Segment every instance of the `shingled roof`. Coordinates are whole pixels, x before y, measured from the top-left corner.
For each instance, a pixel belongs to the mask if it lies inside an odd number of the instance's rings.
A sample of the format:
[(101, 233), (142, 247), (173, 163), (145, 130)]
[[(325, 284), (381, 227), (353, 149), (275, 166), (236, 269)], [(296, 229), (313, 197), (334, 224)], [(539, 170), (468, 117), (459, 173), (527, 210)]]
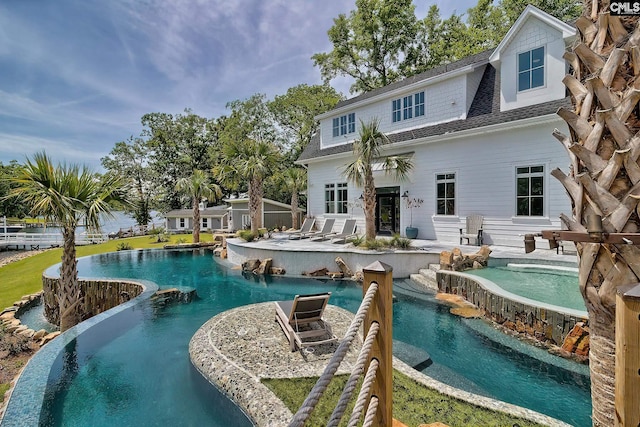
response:
[[(484, 73), (466, 119), (437, 124), (388, 135), (391, 143), (395, 143), (428, 137), (453, 133), (493, 125), (553, 114), (562, 106), (570, 106), (571, 102), (569, 97), (561, 99), (501, 112), (500, 107), (500, 80), (499, 71), (487, 64)], [(338, 108), (427, 79), (436, 75), (455, 70), (476, 63), (480, 64), (485, 63), (493, 50), (489, 50), (463, 59), (454, 63), (439, 67), (417, 75), (339, 103), (335, 108)], [(308, 160), (352, 151), (352, 143), (320, 149), (320, 135), (318, 131), (298, 158), (298, 162), (303, 163)]]

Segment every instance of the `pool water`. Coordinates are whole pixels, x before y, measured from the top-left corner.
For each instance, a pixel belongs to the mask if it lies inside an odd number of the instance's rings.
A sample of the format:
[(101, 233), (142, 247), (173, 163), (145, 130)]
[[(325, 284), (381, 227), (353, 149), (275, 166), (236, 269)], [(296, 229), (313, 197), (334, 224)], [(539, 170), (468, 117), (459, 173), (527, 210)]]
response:
[(586, 311), (586, 307), (579, 288), (577, 269), (561, 269), (542, 266), (510, 265), (505, 266), (466, 271), (465, 273), (485, 278), (493, 282), (508, 292), (541, 302), (572, 309)]
[[(79, 259), (79, 272), (82, 277), (138, 278), (154, 281), (162, 288), (179, 286), (196, 288), (200, 298), (189, 304), (177, 304), (159, 308), (146, 301), (135, 314), (137, 321), (120, 331), (112, 331), (114, 339), (80, 355), (69, 343), (62, 378), (50, 381), (41, 420), (45, 425), (84, 426), (140, 425), (237, 426), (251, 425), (245, 416), (213, 387), (204, 381), (191, 365), (188, 353), (188, 342), (197, 329), (211, 317), (223, 311), (246, 304), (293, 298), (294, 294), (332, 291), (330, 303), (355, 312), (362, 298), (362, 289), (350, 282), (272, 277), (267, 278), (243, 277), (241, 272), (219, 266), (211, 258), (211, 251), (126, 251)], [(394, 339), (430, 355), (433, 363), (424, 365), (423, 372), (449, 384), (535, 410), (577, 426), (590, 425), (591, 410), (588, 373), (586, 367), (552, 356), (541, 350), (523, 346), (519, 341), (498, 333), (481, 320), (465, 320), (449, 314), (449, 307), (418, 291), (407, 280), (394, 283), (398, 303), (394, 304)]]

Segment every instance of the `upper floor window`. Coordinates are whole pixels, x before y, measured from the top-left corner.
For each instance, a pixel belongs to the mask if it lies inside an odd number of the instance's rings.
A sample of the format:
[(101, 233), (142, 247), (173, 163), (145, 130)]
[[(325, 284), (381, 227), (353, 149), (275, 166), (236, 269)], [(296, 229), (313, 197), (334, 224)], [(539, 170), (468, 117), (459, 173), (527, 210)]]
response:
[(355, 113), (350, 113), (333, 119), (332, 123), (333, 131), (333, 137), (341, 136), (355, 132)]
[(403, 119), (406, 120), (412, 118), (413, 109), (412, 106), (412, 97), (411, 95), (409, 96), (405, 96), (403, 99)]
[(417, 93), (414, 96), (414, 101), (415, 116), (417, 117), (422, 116), (425, 114), (424, 109), (424, 91)]
[(424, 91), (393, 100), (392, 101), (392, 121), (393, 123), (413, 118), (414, 117), (424, 116), (425, 112), (425, 96)]
[(437, 189), (436, 194), (437, 207), (436, 211), (438, 215), (455, 215), (455, 173), (436, 174), (436, 185)]
[(402, 110), (401, 103), (401, 99), (397, 99), (392, 101), (392, 122), (399, 122), (401, 119), (401, 108)]
[(529, 51), (518, 54), (518, 91), (522, 91), (542, 86), (544, 85), (544, 58), (545, 50), (543, 46)]
[(339, 183), (337, 184), (331, 183), (325, 185), (325, 213), (348, 213), (348, 198), (347, 183)]
[(516, 185), (517, 189), (516, 198), (516, 216), (544, 216), (544, 166), (528, 166), (526, 167), (516, 167)]

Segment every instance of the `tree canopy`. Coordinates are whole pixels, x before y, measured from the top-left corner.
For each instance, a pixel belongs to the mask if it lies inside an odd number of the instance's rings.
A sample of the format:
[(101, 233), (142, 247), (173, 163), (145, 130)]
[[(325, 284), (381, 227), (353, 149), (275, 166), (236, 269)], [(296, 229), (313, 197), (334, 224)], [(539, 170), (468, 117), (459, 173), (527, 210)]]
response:
[(577, 18), (582, 10), (582, 2), (574, 0), (501, 0), (494, 4), (493, 0), (479, 0), (476, 6), (461, 14), (454, 13), (444, 20), (436, 4), (430, 7), (426, 16), (419, 20), (415, 15), (415, 8), (410, 0), (357, 0), (355, 9), (348, 16), (340, 13), (327, 33), (334, 48), (330, 52), (318, 53), (311, 57), (319, 68), (325, 83), (339, 76), (354, 78), (354, 82), (350, 89), (351, 93), (360, 93), (381, 87), (439, 65), (445, 64), (496, 46), (529, 3), (565, 21)]

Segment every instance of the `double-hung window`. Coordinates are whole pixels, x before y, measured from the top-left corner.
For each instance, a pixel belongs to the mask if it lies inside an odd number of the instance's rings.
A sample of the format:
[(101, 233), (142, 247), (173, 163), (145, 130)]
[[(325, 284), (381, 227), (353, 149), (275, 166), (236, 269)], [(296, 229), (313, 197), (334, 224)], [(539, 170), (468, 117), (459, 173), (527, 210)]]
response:
[(403, 99), (403, 119), (406, 120), (412, 118), (413, 109), (412, 107), (413, 105), (412, 100), (413, 100), (411, 95), (409, 96), (405, 96)]
[(525, 167), (516, 167), (516, 216), (544, 216), (544, 166), (529, 166)]
[(392, 122), (397, 122), (401, 121), (401, 114), (402, 108), (401, 99), (397, 99), (392, 101)]
[(325, 213), (340, 213), (338, 214), (348, 213), (348, 194), (347, 183), (332, 183), (328, 184), (325, 184)]
[(438, 215), (455, 215), (455, 173), (436, 174), (436, 211)]
[(341, 136), (346, 134), (355, 133), (355, 112), (332, 119), (332, 133), (333, 137)]
[(424, 105), (424, 91), (417, 93), (414, 96), (414, 107), (415, 117), (424, 116), (425, 112)]
[(539, 87), (544, 86), (544, 62), (545, 50), (543, 46), (529, 51), (518, 54), (518, 91), (522, 91)]

